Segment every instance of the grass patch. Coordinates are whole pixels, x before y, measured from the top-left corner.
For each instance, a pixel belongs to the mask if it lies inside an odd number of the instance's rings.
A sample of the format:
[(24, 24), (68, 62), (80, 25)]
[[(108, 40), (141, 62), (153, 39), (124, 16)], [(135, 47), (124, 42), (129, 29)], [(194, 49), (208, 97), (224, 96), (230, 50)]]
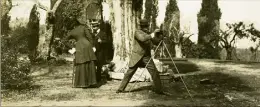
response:
[(66, 101), (73, 100), (76, 96), (76, 94), (74, 93), (55, 93), (57, 94), (45, 95), (41, 96), (42, 101), (43, 100), (58, 101)]
[(8, 101), (23, 101), (30, 100), (37, 96), (37, 94), (40, 90), (41, 86), (40, 85), (36, 85), (28, 89), (24, 90), (1, 90), (1, 94), (3, 101), (7, 100)]

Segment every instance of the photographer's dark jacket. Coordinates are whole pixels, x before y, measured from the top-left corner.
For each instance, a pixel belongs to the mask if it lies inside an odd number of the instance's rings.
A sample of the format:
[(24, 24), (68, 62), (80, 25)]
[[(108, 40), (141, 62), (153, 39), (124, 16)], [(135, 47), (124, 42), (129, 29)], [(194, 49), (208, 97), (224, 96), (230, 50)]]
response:
[(77, 64), (84, 63), (88, 61), (90, 61), (97, 60), (97, 59), (94, 52), (92, 48), (93, 48), (93, 38), (89, 30), (90, 29), (88, 29), (84, 26), (82, 25), (80, 25), (78, 26), (69, 32), (68, 35), (67, 39), (76, 39), (76, 47), (75, 60)]
[(151, 51), (153, 45), (158, 45), (161, 39), (159, 39), (159, 38), (155, 36), (154, 38), (150, 37), (152, 36), (139, 29), (138, 29), (135, 31), (133, 44), (132, 51), (132, 52), (130, 56), (129, 67), (132, 67), (136, 65), (143, 56), (151, 56), (150, 50)]

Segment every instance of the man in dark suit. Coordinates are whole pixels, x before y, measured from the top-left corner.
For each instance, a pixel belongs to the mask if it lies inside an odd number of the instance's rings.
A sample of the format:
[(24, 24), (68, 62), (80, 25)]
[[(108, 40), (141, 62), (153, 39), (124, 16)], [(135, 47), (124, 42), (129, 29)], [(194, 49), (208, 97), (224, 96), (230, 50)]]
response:
[(102, 66), (108, 63), (107, 60), (108, 59), (107, 56), (108, 52), (107, 51), (109, 47), (106, 46), (110, 46), (108, 44), (109, 40), (108, 42), (108, 37), (105, 31), (104, 32), (104, 27), (100, 22), (98, 23), (93, 23), (94, 37), (95, 35), (94, 39), (95, 37), (94, 44), (96, 49), (95, 54), (97, 57), (97, 63), (96, 61), (97, 69), (97, 81), (100, 82), (102, 78), (101, 77)]
[(129, 68), (127, 72), (126, 72), (117, 92), (118, 93), (124, 92), (125, 89), (130, 80), (138, 68), (139, 67), (145, 67), (145, 66), (148, 62), (147, 68), (147, 69), (151, 76), (153, 80), (155, 86), (155, 90), (154, 91), (159, 94), (166, 94), (162, 91), (162, 87), (159, 75), (159, 73), (152, 59), (149, 61), (150, 57), (151, 59), (151, 49), (153, 45), (158, 45), (159, 43), (163, 38), (162, 36), (160, 37), (156, 36), (155, 38), (154, 35), (155, 33), (160, 31), (161, 30), (157, 29), (153, 33), (149, 35), (148, 29), (149, 27), (148, 21), (144, 19), (143, 18), (140, 22), (140, 28), (142, 29), (137, 29), (135, 32), (134, 39), (133, 48), (132, 52), (130, 56)]

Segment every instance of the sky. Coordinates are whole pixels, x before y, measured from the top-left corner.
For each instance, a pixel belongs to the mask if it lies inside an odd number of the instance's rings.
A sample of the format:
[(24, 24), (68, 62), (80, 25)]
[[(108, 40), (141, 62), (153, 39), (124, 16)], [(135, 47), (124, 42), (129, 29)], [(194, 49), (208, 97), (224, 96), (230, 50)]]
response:
[[(221, 28), (224, 28), (225, 23), (233, 23), (238, 21), (242, 21), (250, 23), (250, 22), (255, 24), (256, 28), (260, 30), (260, 15), (258, 11), (260, 10), (260, 0), (219, 0), (219, 6), (221, 10), (222, 14), (222, 16), (220, 22)], [(192, 33), (195, 35), (191, 37), (192, 42), (197, 42), (198, 35), (197, 14), (201, 8), (201, 4), (202, 0), (177, 0), (180, 11), (181, 18), (180, 23), (182, 28), (190, 29), (190, 33)], [(10, 11), (11, 17), (11, 21), (16, 19), (17, 18), (28, 18), (30, 14), (30, 11), (32, 7), (36, 0), (12, 0), (14, 5), (17, 4), (19, 5), (15, 7)], [(168, 2), (168, 0), (159, 0), (159, 14), (157, 18), (157, 24), (160, 25), (164, 19), (166, 6)], [(247, 48), (250, 46), (255, 45), (246, 40), (239, 40), (237, 44), (238, 49), (239, 48)], [(40, 24), (44, 24), (45, 22), (46, 13), (45, 11), (40, 9), (41, 16)], [(39, 0), (42, 4), (48, 7), (50, 7), (50, 5), (49, 0)]]
[[(219, 1), (218, 5), (221, 10), (222, 14), (222, 16), (220, 20), (220, 25), (222, 29), (224, 29), (225, 23), (234, 23), (240, 21), (242, 21), (248, 23), (254, 23), (256, 28), (260, 30), (260, 16), (259, 12), (260, 8), (260, 0), (219, 0)], [(178, 2), (178, 6), (180, 10), (180, 20), (181, 28), (183, 29), (187, 28), (190, 29), (190, 33), (192, 33), (195, 35), (190, 38), (193, 42), (197, 42), (198, 34), (197, 14), (200, 11), (202, 0), (177, 0)], [(157, 18), (157, 24), (161, 24), (163, 22), (165, 14), (165, 8), (168, 2), (168, 0), (159, 0), (159, 15)], [(235, 45), (239, 48), (247, 48), (256, 45), (249, 41), (250, 40), (242, 39), (244, 40), (239, 40), (237, 44)]]
[[(20, 19), (18, 18), (29, 18), (30, 14), (30, 12), (33, 6), (36, 2), (35, 2), (36, 0), (12, 0), (13, 5), (19, 5), (14, 7), (11, 10), (9, 14), (12, 16), (11, 19), (11, 21), (16, 19), (16, 18)], [(40, 13), (41, 13), (40, 16), (40, 24), (44, 24), (45, 22), (46, 15), (46, 11), (45, 11), (41, 9), (39, 9)], [(41, 3), (45, 6), (50, 7), (50, 3), (49, 0), (37, 0)]]

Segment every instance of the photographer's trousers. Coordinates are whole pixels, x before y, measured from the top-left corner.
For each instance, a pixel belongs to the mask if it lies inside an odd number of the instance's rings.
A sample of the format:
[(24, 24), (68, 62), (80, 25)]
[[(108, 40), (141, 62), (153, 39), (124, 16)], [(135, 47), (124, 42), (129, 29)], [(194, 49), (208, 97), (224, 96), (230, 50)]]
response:
[[(128, 71), (125, 74), (120, 86), (118, 90), (123, 91), (124, 91), (124, 90), (134, 74), (138, 68), (139, 67), (145, 67), (151, 57), (149, 56), (145, 56), (133, 67), (129, 67)], [(151, 76), (156, 90), (154, 90), (158, 92), (162, 91), (162, 87), (159, 75), (159, 73), (152, 59), (151, 59), (149, 63), (146, 68), (147, 68), (147, 69)]]

